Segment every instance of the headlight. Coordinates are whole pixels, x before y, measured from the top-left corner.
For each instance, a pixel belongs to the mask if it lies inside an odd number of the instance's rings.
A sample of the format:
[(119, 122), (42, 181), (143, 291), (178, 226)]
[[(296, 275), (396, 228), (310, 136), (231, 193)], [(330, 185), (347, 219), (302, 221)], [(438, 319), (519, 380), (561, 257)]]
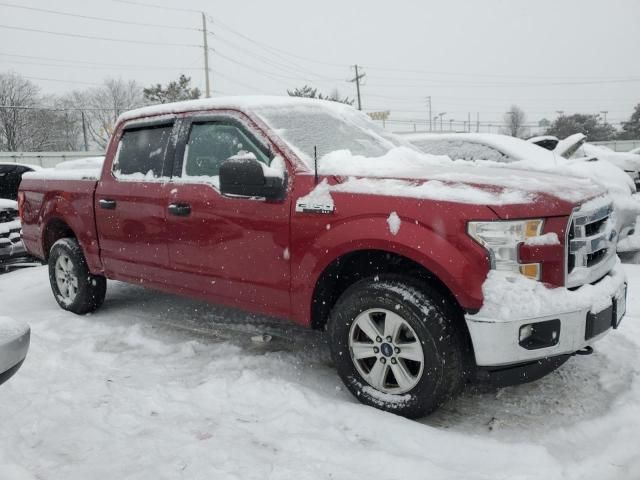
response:
[(528, 238), (540, 235), (544, 221), (538, 218), (531, 220), (509, 221), (468, 222), (468, 234), (488, 251), (490, 255), (492, 269), (517, 272), (536, 280), (540, 278), (540, 263), (526, 264), (519, 264), (518, 259), (518, 246)]

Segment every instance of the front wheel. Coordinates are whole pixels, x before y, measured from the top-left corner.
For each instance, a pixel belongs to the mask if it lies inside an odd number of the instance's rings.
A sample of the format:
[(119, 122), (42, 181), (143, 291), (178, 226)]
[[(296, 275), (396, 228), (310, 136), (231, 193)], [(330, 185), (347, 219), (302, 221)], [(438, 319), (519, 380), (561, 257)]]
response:
[(82, 249), (76, 240), (72, 238), (64, 238), (55, 242), (50, 251), (48, 263), (51, 288), (55, 298), (60, 307), (77, 314), (84, 314), (94, 311), (102, 305), (106, 292), (106, 280), (104, 276), (90, 274)]
[(439, 292), (428, 285), (401, 276), (382, 276), (361, 280), (347, 289), (334, 307), (329, 322), (332, 356), (342, 380), (356, 398), (362, 403), (411, 418), (421, 417), (431, 412), (456, 393), (462, 384), (464, 372), (464, 337), (455, 318), (456, 312)]

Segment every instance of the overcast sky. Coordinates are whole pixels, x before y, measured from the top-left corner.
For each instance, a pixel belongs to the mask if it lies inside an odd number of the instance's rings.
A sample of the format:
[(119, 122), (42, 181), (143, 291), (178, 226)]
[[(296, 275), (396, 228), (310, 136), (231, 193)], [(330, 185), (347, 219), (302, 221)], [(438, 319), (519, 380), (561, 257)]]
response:
[[(284, 0), (258, 1), (134, 0), (140, 4), (203, 10), (208, 13), (209, 42), (214, 94), (285, 94), (287, 89), (308, 83), (328, 93), (336, 87), (344, 95), (355, 96), (355, 84), (345, 81), (353, 76), (352, 64), (358, 63), (366, 74), (362, 91), (363, 110), (391, 110), (392, 118), (427, 122), (427, 95), (432, 97), (434, 115), (445, 111), (444, 122), (466, 120), (469, 111), (474, 122), (478, 111), (482, 121), (501, 121), (503, 112), (513, 103), (525, 109), (529, 121), (557, 117), (556, 111), (594, 113), (607, 110), (610, 123), (626, 121), (640, 99), (640, 0), (533, 0), (376, 1), (326, 0), (319, 2)], [(32, 78), (47, 93), (62, 93), (100, 83), (106, 76), (134, 79), (143, 85), (175, 79), (181, 72), (191, 75), (197, 86), (204, 87), (201, 19), (199, 13), (137, 5), (119, 0), (0, 0), (0, 61), (0, 71), (11, 70)], [(10, 7), (18, 5), (114, 20), (166, 25), (179, 28), (134, 25), (65, 16)], [(66, 37), (37, 32), (6, 29), (7, 26), (135, 41), (149, 44)]]

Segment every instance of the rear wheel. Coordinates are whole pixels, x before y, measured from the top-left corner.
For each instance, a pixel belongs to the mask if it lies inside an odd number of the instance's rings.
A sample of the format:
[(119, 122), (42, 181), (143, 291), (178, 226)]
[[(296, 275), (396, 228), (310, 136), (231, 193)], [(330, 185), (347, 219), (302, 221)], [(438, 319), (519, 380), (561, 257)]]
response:
[(55, 242), (50, 251), (48, 264), (50, 282), (53, 294), (60, 307), (77, 314), (84, 314), (94, 311), (102, 305), (106, 292), (106, 278), (99, 275), (94, 275), (90, 273), (83, 253), (77, 241), (72, 238), (64, 238)]
[(412, 279), (389, 275), (359, 281), (344, 292), (332, 312), (329, 323), (333, 360), (342, 379), (354, 396), (362, 403), (412, 418), (426, 415), (456, 393), (462, 385), (464, 367), (464, 337), (456, 322), (456, 312), (439, 292), (428, 285), (416, 282)]

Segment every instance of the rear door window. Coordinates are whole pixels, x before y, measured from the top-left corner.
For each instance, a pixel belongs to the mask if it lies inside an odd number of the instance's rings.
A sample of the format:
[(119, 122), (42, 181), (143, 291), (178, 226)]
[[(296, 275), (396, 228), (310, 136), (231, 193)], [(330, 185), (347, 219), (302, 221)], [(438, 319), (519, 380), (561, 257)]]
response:
[(125, 130), (119, 145), (117, 157), (113, 167), (114, 176), (121, 179), (148, 180), (161, 179), (169, 169), (165, 167), (167, 151), (173, 128), (173, 124)]

